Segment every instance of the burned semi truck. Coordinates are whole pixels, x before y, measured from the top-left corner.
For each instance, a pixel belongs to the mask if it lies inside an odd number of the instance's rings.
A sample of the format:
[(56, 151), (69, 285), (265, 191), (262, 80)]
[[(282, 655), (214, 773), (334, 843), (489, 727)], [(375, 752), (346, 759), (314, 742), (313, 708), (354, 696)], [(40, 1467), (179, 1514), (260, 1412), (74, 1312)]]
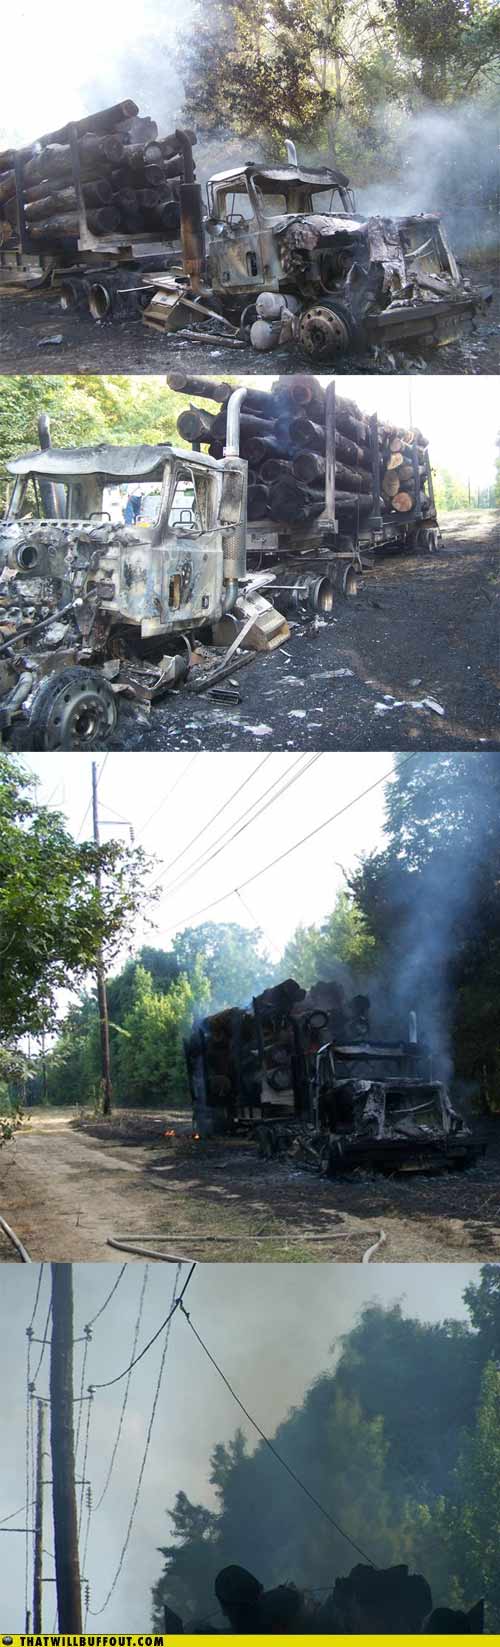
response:
[(407, 1035), (398, 1040), (372, 1039), (370, 1028), (370, 1000), (361, 994), (348, 999), (340, 983), (320, 981), (307, 991), (290, 978), (254, 998), (249, 1009), (228, 1008), (197, 1023), (185, 1045), (195, 1132), (202, 1137), (238, 1131), (256, 1136), (263, 1157), (283, 1156), (332, 1176), (358, 1168), (374, 1168), (387, 1172), (445, 1167), (461, 1168), (473, 1163), (476, 1153), (472, 1132), (452, 1106), (445, 1084), (434, 1076), (432, 1056), (418, 1038), (416, 1014), (410, 1011)]
[[(104, 748), (115, 730), (120, 700), (125, 696), (147, 704), (183, 681), (194, 691), (216, 678), (213, 660), (203, 673), (203, 658), (210, 645), (219, 672), (244, 662), (244, 649), (269, 649), (289, 637), (288, 618), (332, 617), (338, 593), (354, 594), (361, 565), (360, 547), (377, 542), (415, 543), (416, 534), (436, 532), (430, 467), (422, 435), (391, 431), (337, 399), (333, 381), (325, 393), (313, 378), (283, 380), (275, 395), (260, 396), (264, 416), (254, 416), (254, 391), (229, 388), (218, 428), (196, 438), (199, 416), (195, 407), (190, 449), (170, 445), (52, 449), (46, 418), (40, 422), (41, 449), (8, 463), (14, 484), (6, 514), (0, 525), (0, 734), (7, 739), (19, 718), (28, 724), (35, 749), (87, 749)], [(296, 408), (304, 397), (314, 397), (313, 435), (325, 455), (303, 448), (302, 460), (312, 457), (318, 473), (307, 486), (295, 479), (290, 461), (277, 458), (278, 488), (248, 480), (250, 448), (273, 449), (276, 410), (293, 435)], [(151, 486), (149, 517), (132, 523), (112, 518), (112, 489)], [(414, 480), (404, 482), (407, 514), (398, 513), (383, 491), (386, 473), (393, 483), (406, 468)], [(184, 438), (188, 432), (182, 413), (178, 423)], [(351, 453), (352, 470), (345, 470), (345, 452)], [(344, 430), (357, 431), (358, 447)]]
[[(190, 288), (172, 283), (170, 291), (160, 287), (143, 319), (171, 331), (193, 322), (192, 299), (210, 304), (237, 325), (243, 338), (260, 351), (295, 342), (313, 362), (332, 362), (340, 355), (378, 346), (444, 344), (459, 335), (465, 321), (484, 311), (492, 292), (473, 287), (462, 276), (438, 214), (425, 212), (400, 218), (364, 217), (358, 212), (347, 176), (330, 166), (304, 167), (299, 163), (294, 144), (288, 142), (288, 164), (269, 167), (252, 161), (213, 176), (207, 187), (207, 216), (197, 186), (183, 196), (183, 246), (190, 251), (182, 269)], [(182, 306), (185, 296), (191, 304), (183, 318)]]
[(64, 310), (85, 302), (93, 318), (101, 321), (113, 309), (115, 314), (125, 310), (131, 293), (136, 304), (149, 298), (140, 284), (147, 271), (168, 268), (173, 256), (179, 266), (181, 226), (181, 192), (194, 186), (193, 132), (178, 129), (160, 139), (156, 122), (148, 116), (140, 116), (137, 103), (127, 98), (116, 105), (67, 124), (21, 148), (4, 150), (0, 155), (0, 293), (18, 295), (50, 289), (58, 291)]
[(380, 345), (442, 344), (456, 337), (465, 321), (482, 311), (491, 294), (472, 287), (462, 276), (438, 214), (425, 212), (396, 219), (359, 214), (348, 177), (332, 166), (307, 167), (299, 163), (293, 142), (287, 142), (287, 163), (268, 167), (252, 160), (215, 174), (208, 183), (205, 203), (195, 176), (192, 151), (197, 136), (180, 128), (160, 139), (156, 122), (139, 114), (137, 103), (127, 100), (43, 135), (32, 144), (0, 153), (0, 292), (19, 295), (55, 287), (65, 309), (84, 302), (96, 321), (143, 310), (145, 320), (171, 331), (196, 321), (196, 306), (205, 322), (207, 306), (259, 350), (292, 340), (313, 360), (327, 363), (342, 354)]

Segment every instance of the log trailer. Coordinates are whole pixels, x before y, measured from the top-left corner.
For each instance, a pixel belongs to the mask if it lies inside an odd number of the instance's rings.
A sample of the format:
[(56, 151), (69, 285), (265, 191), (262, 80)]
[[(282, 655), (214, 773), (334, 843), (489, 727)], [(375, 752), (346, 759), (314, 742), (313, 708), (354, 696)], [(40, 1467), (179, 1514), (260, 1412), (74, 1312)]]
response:
[(181, 250), (181, 194), (194, 188), (193, 132), (179, 129), (160, 139), (157, 124), (147, 116), (141, 117), (136, 103), (128, 99), (46, 134), (24, 148), (0, 152), (0, 293), (20, 296), (49, 289), (58, 291), (63, 310), (86, 304), (94, 320), (128, 311), (131, 293), (135, 305), (148, 301), (148, 291), (140, 288), (142, 277), (147, 271), (168, 269), (173, 257), (178, 267)]
[(410, 1012), (407, 1037), (395, 1040), (371, 1039), (369, 998), (359, 995), (349, 1001), (338, 982), (319, 982), (306, 992), (291, 978), (255, 997), (248, 1009), (228, 1008), (197, 1023), (184, 1046), (192, 1101), (194, 1132), (202, 1138), (238, 1132), (257, 1138), (261, 1155), (268, 1159), (283, 1156), (332, 1176), (359, 1168), (393, 1171), (467, 1166), (474, 1163), (476, 1150), (471, 1131), (453, 1107), (444, 1083), (434, 1078), (430, 1051), (418, 1041), (416, 1013)]
[(314, 361), (331, 361), (341, 353), (379, 345), (446, 343), (456, 336), (464, 321), (481, 311), (492, 293), (475, 290), (462, 277), (438, 214), (427, 212), (396, 219), (360, 215), (347, 177), (336, 168), (299, 165), (294, 143), (287, 142), (287, 164), (270, 167), (251, 161), (211, 177), (205, 201), (195, 178), (192, 150), (196, 134), (179, 129), (160, 140), (156, 122), (138, 115), (138, 106), (131, 99), (43, 135), (34, 144), (0, 153), (0, 292), (20, 295), (50, 287), (58, 290), (64, 309), (85, 302), (96, 321), (143, 310), (145, 321), (168, 331), (183, 324), (182, 298), (189, 304), (183, 319), (193, 325), (193, 306), (211, 310), (237, 326), (243, 338), (262, 350), (292, 340)]
[[(325, 392), (310, 378), (285, 380), (268, 399), (274, 412), (277, 405), (292, 427), (298, 397), (312, 395), (324, 448), (324, 479), (316, 489), (304, 488), (301, 519), (292, 478), (296, 525), (291, 522), (285, 485), (282, 519), (249, 520), (248, 460), (240, 454), (256, 421), (270, 428), (273, 422), (245, 413), (249, 390), (231, 389), (223, 407), (222, 440), (203, 453), (200, 439), (190, 449), (170, 445), (52, 449), (47, 419), (39, 419), (41, 450), (12, 460), (7, 466), (15, 485), (0, 530), (0, 732), (7, 736), (18, 717), (28, 718), (34, 748), (55, 750), (103, 748), (115, 729), (120, 699), (124, 695), (148, 703), (184, 681), (195, 690), (204, 682), (197, 645), (212, 641), (225, 652), (210, 666), (207, 684), (213, 684), (240, 648), (262, 649), (280, 644), (289, 634), (287, 615), (299, 622), (334, 612), (337, 588), (346, 596), (357, 592), (361, 545), (391, 541), (396, 531), (404, 544), (436, 529), (431, 490), (425, 502), (420, 471), (421, 435), (414, 440), (415, 494), (408, 515), (376, 513), (389, 508), (380, 490), (381, 438), (383, 452), (398, 438), (375, 418), (361, 420), (337, 398), (333, 379)], [(364, 442), (359, 473), (370, 494), (336, 489), (347, 437), (339, 431), (354, 424)], [(126, 525), (121, 517), (113, 522), (110, 505), (111, 488), (153, 487), (147, 519)]]

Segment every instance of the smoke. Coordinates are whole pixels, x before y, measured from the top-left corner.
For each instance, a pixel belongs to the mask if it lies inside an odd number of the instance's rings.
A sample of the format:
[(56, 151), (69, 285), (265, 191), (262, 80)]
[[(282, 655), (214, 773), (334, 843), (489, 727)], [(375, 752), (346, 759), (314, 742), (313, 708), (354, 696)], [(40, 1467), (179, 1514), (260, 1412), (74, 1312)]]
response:
[[(498, 245), (498, 215), (500, 203), (500, 124), (498, 111), (477, 102), (468, 101), (453, 109), (438, 108), (428, 109), (405, 120), (398, 133), (393, 177), (384, 182), (368, 184), (357, 190), (357, 202), (363, 213), (393, 216), (430, 211), (440, 212), (454, 250), (461, 255), (488, 251)], [(385, 109), (380, 115), (380, 123), (386, 125), (388, 113)]]

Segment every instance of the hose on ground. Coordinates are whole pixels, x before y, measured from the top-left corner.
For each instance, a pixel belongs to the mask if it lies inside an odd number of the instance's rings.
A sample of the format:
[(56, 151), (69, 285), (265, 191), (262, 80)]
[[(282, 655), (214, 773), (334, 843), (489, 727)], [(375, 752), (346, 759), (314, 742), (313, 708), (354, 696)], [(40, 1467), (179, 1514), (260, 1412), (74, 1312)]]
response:
[(362, 1264), (369, 1263), (371, 1260), (372, 1256), (377, 1250), (379, 1248), (386, 1243), (387, 1239), (385, 1232), (381, 1230), (377, 1241), (370, 1246), (364, 1254), (362, 1260)]
[(110, 1247), (136, 1255), (147, 1257), (148, 1259), (155, 1258), (163, 1262), (178, 1263), (183, 1263), (191, 1261), (177, 1254), (173, 1255), (168, 1253), (163, 1253), (151, 1248), (116, 1240), (108, 1237), (107, 1243)]
[(30, 1256), (20, 1239), (12, 1229), (4, 1218), (0, 1216), (0, 1228), (11, 1242), (17, 1251), (23, 1263), (31, 1263), (32, 1261)]

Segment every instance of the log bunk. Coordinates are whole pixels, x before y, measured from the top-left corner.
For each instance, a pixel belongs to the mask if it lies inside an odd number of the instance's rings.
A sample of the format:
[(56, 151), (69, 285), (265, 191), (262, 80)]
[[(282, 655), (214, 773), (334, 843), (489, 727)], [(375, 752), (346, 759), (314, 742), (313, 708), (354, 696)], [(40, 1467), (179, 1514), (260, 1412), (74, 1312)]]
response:
[(159, 139), (157, 123), (148, 116), (141, 117), (136, 103), (129, 99), (49, 133), (24, 148), (0, 152), (0, 249), (42, 253), (72, 241), (89, 250), (112, 237), (173, 239), (180, 235), (180, 189), (183, 182), (192, 183), (194, 174), (191, 151), (196, 136), (179, 130)]
[[(325, 393), (320, 383), (308, 374), (278, 379), (269, 391), (248, 389), (241, 409), (240, 453), (248, 462), (248, 522), (272, 522), (304, 527), (325, 516), (327, 448)], [(377, 416), (366, 416), (354, 402), (336, 394), (333, 431), (334, 513), (339, 533), (346, 532), (357, 541), (373, 532), (434, 516), (434, 500), (427, 439), (417, 430), (407, 430), (379, 422)], [(218, 411), (211, 413), (192, 402), (177, 420), (178, 432), (195, 450), (205, 446), (213, 457), (222, 458), (226, 437), (226, 406), (234, 386), (174, 371), (168, 375), (168, 385), (178, 392), (219, 402)]]

